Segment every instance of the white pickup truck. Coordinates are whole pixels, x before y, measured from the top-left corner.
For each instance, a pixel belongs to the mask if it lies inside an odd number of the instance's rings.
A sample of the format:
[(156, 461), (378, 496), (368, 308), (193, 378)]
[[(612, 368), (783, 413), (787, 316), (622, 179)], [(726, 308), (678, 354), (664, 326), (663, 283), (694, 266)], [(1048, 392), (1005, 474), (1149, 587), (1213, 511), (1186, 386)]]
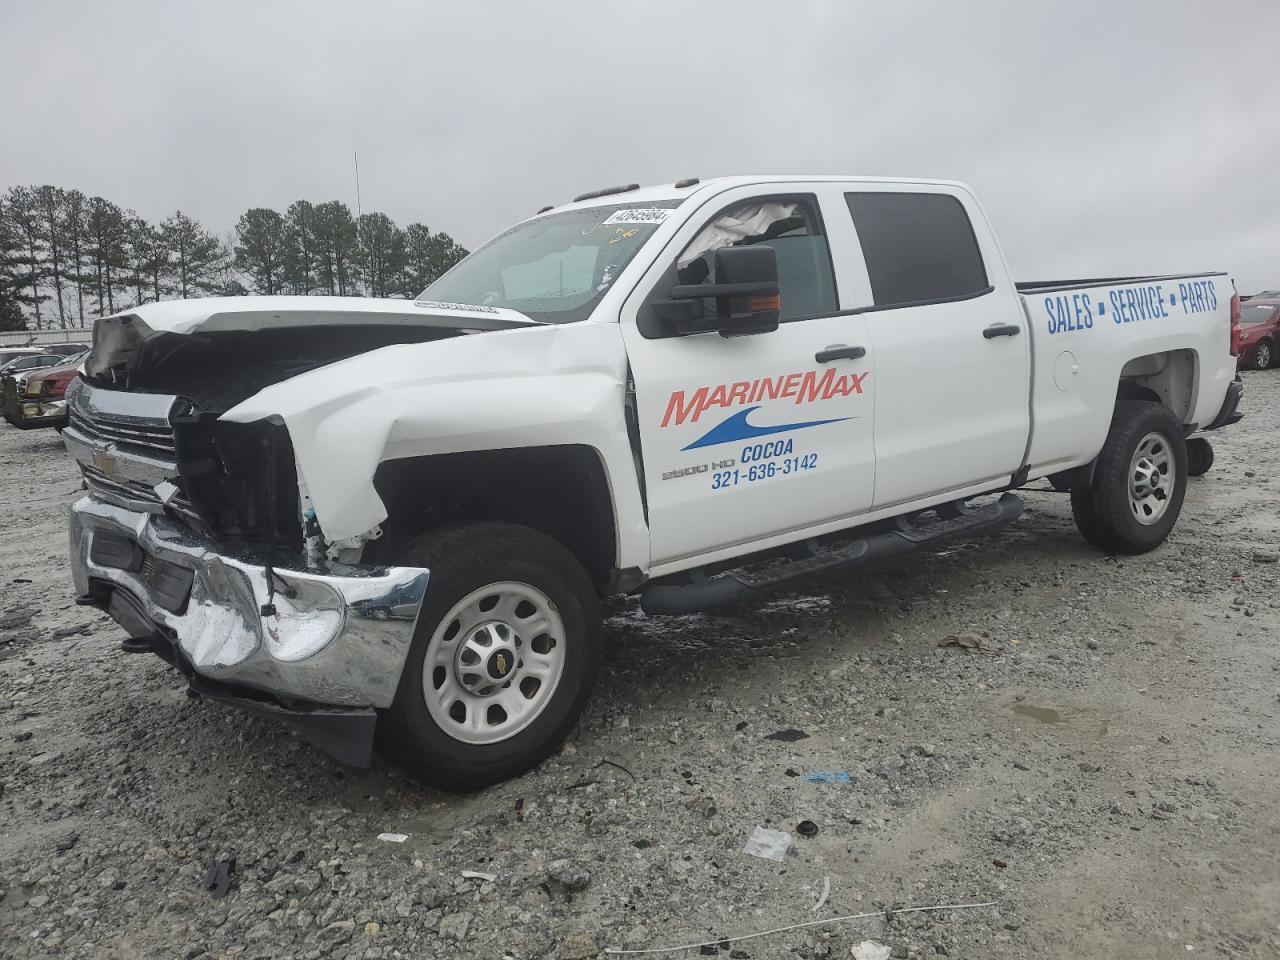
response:
[(1180, 514), (1188, 471), (1187, 438), (1238, 420), (1234, 350), (1240, 303), (1224, 273), (1015, 284), (978, 200), (960, 183), (827, 177), (740, 177), (598, 191), (519, 223), (481, 247), (413, 301), (274, 297), (158, 302), (99, 320), (85, 377), (71, 393), (66, 442), (88, 486), (71, 517), (72, 576), (81, 602), (103, 605), (127, 631), (126, 650), (162, 654), (205, 695), (282, 718), (341, 760), (368, 763), (375, 738), (429, 783), (471, 789), (529, 769), (556, 748), (588, 700), (603, 640), (599, 597), (631, 592), (650, 614), (681, 614), (738, 600), (762, 589), (1011, 521), (1022, 507), (1013, 490), (1041, 477), (1068, 491), (1083, 536), (1106, 550), (1141, 553), (1162, 543)]

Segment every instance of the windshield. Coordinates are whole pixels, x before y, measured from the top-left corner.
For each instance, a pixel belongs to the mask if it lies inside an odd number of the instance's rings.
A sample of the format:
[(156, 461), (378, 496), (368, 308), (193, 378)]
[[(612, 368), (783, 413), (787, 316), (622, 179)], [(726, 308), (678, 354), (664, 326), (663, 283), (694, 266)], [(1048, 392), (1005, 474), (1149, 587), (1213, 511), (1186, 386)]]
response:
[(544, 216), (513, 227), (464, 259), (423, 291), (418, 300), (510, 308), (541, 322), (564, 323), (585, 320), (638, 250), (681, 201), (674, 199), (599, 206)]
[(1241, 324), (1248, 325), (1262, 323), (1268, 321), (1277, 308), (1273, 305), (1255, 305), (1251, 306), (1247, 304), (1242, 308), (1241, 319)]

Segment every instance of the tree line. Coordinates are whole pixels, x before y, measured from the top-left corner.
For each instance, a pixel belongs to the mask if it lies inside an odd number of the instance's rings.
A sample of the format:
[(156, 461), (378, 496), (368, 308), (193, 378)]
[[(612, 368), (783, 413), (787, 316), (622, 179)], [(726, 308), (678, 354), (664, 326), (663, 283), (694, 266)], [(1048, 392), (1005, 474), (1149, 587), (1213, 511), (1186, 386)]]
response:
[(383, 212), (354, 216), (343, 201), (294, 201), (284, 213), (268, 208), (252, 208), (240, 216), (233, 234), (222, 239), (180, 210), (156, 224), (104, 198), (49, 185), (10, 187), (0, 198), (0, 330), (84, 327), (96, 317), (161, 299), (252, 293), (392, 297), (413, 297), (468, 252), (444, 232), (435, 233), (419, 222), (401, 228)]

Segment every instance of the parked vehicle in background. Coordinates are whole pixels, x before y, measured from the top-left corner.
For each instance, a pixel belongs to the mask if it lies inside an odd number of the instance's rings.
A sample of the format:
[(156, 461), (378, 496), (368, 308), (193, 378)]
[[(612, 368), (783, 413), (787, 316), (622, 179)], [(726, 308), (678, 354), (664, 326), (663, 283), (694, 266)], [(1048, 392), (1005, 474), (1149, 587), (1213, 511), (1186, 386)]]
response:
[(52, 354), (41, 351), (17, 351), (0, 356), (0, 378), (7, 375), (21, 373), (42, 367), (51, 366), (61, 363), (64, 359), (63, 354)]
[(98, 321), (86, 373), (69, 388), (70, 423), (62, 436), (88, 487), (71, 511), (70, 568), (79, 601), (104, 607), (128, 634), (124, 649), (164, 656), (204, 695), (283, 719), (347, 762), (368, 763), (376, 725), (386, 745), (427, 782), (471, 790), (529, 769), (549, 755), (577, 721), (595, 677), (603, 642), (600, 596), (637, 593), (647, 614), (684, 614), (742, 600), (754, 592), (1007, 524), (1023, 510), (1015, 489), (1040, 478), (1067, 492), (1082, 536), (1105, 551), (1140, 554), (1164, 543), (1181, 512), (1188, 471), (1185, 437), (1239, 419), (1235, 355), (1240, 302), (1226, 273), (1015, 284), (988, 220), (970, 189), (953, 182), (822, 177), (740, 177), (595, 191), (513, 226), (436, 280), (416, 301), (311, 297), (221, 298), (152, 303)]
[(45, 345), (43, 348), (46, 353), (55, 354), (65, 357), (70, 357), (91, 350), (91, 343), (68, 342), (70, 343), (53, 343)]
[(1275, 366), (1280, 355), (1280, 294), (1274, 299), (1251, 299), (1242, 305), (1237, 367), (1263, 370)]
[(1258, 293), (1241, 297), (1242, 301), (1250, 301), (1266, 299), (1280, 298), (1280, 290), (1265, 290)]
[(60, 431), (67, 424), (67, 409), (65, 394), (69, 385), (81, 372), (90, 351), (86, 350), (67, 359), (64, 363), (30, 372), (21, 378), (15, 377), (12, 391), (0, 385), (0, 408), (6, 421), (20, 429), (51, 427)]

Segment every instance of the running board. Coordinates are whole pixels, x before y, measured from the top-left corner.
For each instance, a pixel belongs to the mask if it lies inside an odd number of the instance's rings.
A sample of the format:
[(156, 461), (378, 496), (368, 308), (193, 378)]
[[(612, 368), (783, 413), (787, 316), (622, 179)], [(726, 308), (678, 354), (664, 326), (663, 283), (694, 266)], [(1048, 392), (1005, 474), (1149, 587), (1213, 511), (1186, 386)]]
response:
[(1023, 510), (1023, 500), (1007, 491), (995, 502), (964, 512), (953, 518), (936, 520), (916, 525), (900, 517), (897, 529), (827, 547), (812, 541), (799, 545), (808, 555), (757, 571), (737, 570), (680, 584), (658, 581), (651, 582), (640, 592), (641, 609), (648, 615), (684, 615), (708, 610), (744, 599), (751, 594), (780, 587), (804, 578), (872, 560), (882, 560), (949, 537), (997, 529), (1015, 520)]

